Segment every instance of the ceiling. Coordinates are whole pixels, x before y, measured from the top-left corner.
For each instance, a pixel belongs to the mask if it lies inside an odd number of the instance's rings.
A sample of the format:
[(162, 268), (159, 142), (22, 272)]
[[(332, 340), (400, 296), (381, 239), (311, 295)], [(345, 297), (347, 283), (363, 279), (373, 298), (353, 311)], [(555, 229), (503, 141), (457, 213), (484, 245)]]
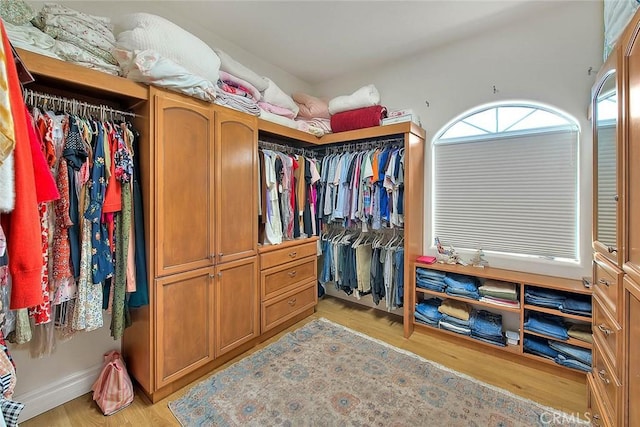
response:
[(445, 46), (450, 43), (524, 19), (532, 13), (544, 13), (560, 5), (562, 1), (518, 0), (485, 1), (481, 0), (401, 1), (235, 1), (102, 1), (64, 2), (68, 7), (113, 18), (126, 13), (142, 11), (161, 15), (197, 34), (215, 48), (215, 43), (206, 39), (206, 34), (213, 33), (248, 52), (286, 71), (309, 84), (315, 84), (343, 75), (411, 56), (416, 53)]

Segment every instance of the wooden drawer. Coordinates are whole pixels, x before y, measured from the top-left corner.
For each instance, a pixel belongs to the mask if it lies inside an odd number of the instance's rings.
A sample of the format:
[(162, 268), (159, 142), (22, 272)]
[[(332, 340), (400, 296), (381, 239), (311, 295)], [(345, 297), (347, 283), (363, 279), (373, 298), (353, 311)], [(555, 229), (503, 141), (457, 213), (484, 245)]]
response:
[(306, 284), (303, 288), (290, 291), (285, 293), (281, 296), (262, 303), (262, 331), (263, 333), (293, 317), (297, 314), (317, 304), (317, 286), (315, 280)]
[(260, 254), (260, 268), (263, 270), (289, 262), (317, 254), (317, 244), (315, 240), (311, 241), (305, 241), (305, 243), (297, 244), (285, 244), (288, 246), (277, 249), (271, 250), (271, 248), (263, 249)]
[(599, 389), (595, 386), (595, 381), (599, 381), (593, 377), (593, 373), (588, 373), (587, 378), (588, 404), (589, 408), (591, 424), (594, 427), (613, 427), (614, 425), (611, 419), (611, 415), (602, 402), (602, 397), (599, 393)]
[(594, 295), (593, 302), (593, 335), (597, 336), (602, 346), (601, 350), (607, 358), (619, 380), (621, 377), (622, 359), (621, 348), (623, 338), (622, 335), (622, 329), (618, 323), (609, 312), (598, 295)]
[(607, 361), (602, 350), (603, 345), (597, 337), (594, 341), (593, 354), (593, 370), (592, 368), (593, 381), (595, 386), (594, 390), (602, 396), (602, 402), (614, 422), (618, 419), (619, 403), (622, 396), (622, 386), (615, 373)]
[(622, 272), (607, 261), (600, 254), (596, 254), (594, 261), (593, 281), (594, 285), (594, 293), (601, 297), (602, 301), (612, 314), (616, 321), (620, 322), (620, 306), (619, 302)]
[(312, 256), (261, 271), (261, 296), (263, 301), (274, 297), (282, 293), (295, 287), (299, 284), (307, 282), (311, 280), (316, 280), (317, 272), (317, 256)]

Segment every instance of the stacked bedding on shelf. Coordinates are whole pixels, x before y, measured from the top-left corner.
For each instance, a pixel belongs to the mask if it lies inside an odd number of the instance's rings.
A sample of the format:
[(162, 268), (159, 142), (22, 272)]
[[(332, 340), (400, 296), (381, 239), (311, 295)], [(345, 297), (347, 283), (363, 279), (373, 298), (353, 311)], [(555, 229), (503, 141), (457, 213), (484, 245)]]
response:
[(121, 75), (120, 68), (111, 52), (115, 46), (115, 39), (109, 18), (89, 15), (58, 4), (46, 4), (32, 21), (34, 25), (56, 40), (54, 51), (63, 60), (114, 75)]
[(319, 98), (303, 93), (294, 93), (292, 97), (294, 101), (299, 108), (298, 116), (296, 118), (299, 128), (304, 131), (311, 133), (319, 137), (332, 132), (330, 121), (330, 115), (327, 102)]
[(331, 124), (331, 128), (333, 132), (340, 132), (378, 126), (380, 125), (382, 119), (386, 117), (387, 112), (386, 107), (380, 105), (380, 95), (376, 87), (372, 83), (359, 89), (350, 95), (337, 96), (329, 101), (328, 109), (331, 116), (330, 120)]

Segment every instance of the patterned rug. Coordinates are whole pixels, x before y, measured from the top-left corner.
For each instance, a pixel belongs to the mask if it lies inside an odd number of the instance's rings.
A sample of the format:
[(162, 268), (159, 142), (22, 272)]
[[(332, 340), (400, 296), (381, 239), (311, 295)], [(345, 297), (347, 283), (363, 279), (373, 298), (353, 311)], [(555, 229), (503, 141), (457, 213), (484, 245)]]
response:
[(315, 320), (199, 383), (179, 399), (169, 403), (169, 407), (182, 426), (425, 426), (517, 426), (580, 425), (574, 418), (452, 371), (415, 355), (326, 320)]

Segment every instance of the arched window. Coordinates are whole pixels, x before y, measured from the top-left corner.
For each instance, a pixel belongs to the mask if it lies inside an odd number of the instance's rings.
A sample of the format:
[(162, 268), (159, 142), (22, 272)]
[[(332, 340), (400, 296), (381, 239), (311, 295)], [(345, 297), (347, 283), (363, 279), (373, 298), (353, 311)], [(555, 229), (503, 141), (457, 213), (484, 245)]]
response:
[(465, 113), (449, 123), (434, 137), (432, 147), (432, 234), (458, 249), (476, 249), (480, 247), (486, 252), (569, 261), (579, 261), (579, 181), (578, 148), (579, 126), (576, 120), (562, 112), (547, 106), (523, 102), (502, 103), (482, 106)]

